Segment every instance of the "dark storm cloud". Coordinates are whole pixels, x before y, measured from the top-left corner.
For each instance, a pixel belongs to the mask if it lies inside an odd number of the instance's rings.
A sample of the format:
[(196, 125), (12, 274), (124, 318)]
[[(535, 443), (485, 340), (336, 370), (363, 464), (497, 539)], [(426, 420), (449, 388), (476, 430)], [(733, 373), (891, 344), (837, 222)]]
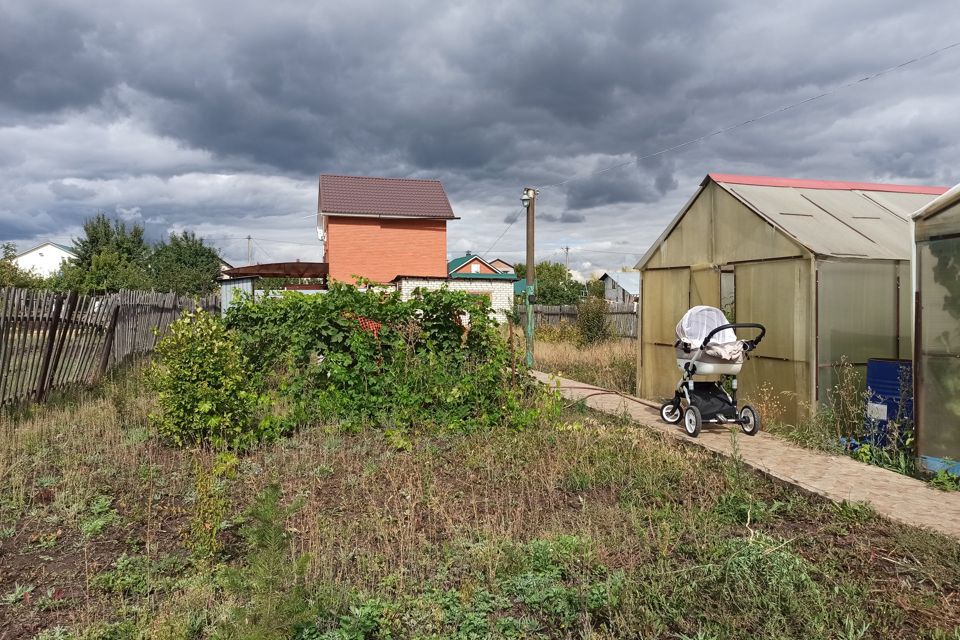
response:
[(60, 200), (83, 200), (97, 195), (95, 190), (72, 184), (66, 183), (62, 181), (53, 181), (48, 186), (51, 192)]
[[(600, 251), (606, 241), (646, 247), (709, 170), (809, 177), (947, 182), (959, 179), (960, 148), (949, 134), (960, 126), (954, 76), (959, 50), (719, 137), (643, 161), (644, 156), (819, 93), (955, 39), (958, 8), (946, 0), (909, 4), (889, 0), (758, 5), (754, 2), (497, 2), (441, 4), (426, 2), (172, 2), (152, 5), (114, 0), (95, 3), (0, 1), (0, 234), (15, 240), (69, 232), (96, 209), (135, 211), (156, 231), (190, 227), (231, 238), (255, 232), (278, 239), (277, 253), (293, 257), (310, 241), (318, 172), (440, 178), (463, 219), (450, 226), (450, 252), (475, 248), (476, 238), (493, 241), (508, 223), (518, 220), (520, 188), (569, 181), (542, 191), (537, 239), (545, 251), (579, 244)], [(522, 219), (493, 251), (522, 251)], [(279, 239), (300, 243), (280, 249)]]

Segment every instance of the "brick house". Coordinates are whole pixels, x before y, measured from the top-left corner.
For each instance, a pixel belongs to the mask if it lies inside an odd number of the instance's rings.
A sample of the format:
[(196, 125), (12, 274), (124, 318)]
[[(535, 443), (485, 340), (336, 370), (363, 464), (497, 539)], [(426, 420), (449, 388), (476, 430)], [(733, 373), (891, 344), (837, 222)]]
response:
[(436, 180), (404, 179), (330, 175), (320, 175), (317, 227), (325, 244), (325, 260), (329, 265), (329, 279), (353, 283), (358, 276), (379, 283), (389, 283), (401, 275), (414, 277), (447, 278), (446, 241), (446, 221), (456, 219), (442, 184)]
[(475, 255), (468, 251), (465, 255), (454, 259), (447, 263), (447, 268), (450, 276), (454, 277), (461, 274), (493, 274), (502, 273), (499, 269), (479, 256)]

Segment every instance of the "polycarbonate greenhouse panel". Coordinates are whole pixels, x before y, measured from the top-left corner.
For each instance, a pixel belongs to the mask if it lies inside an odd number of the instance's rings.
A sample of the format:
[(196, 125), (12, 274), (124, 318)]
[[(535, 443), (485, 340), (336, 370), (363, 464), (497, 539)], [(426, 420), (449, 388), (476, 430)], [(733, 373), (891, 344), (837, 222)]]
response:
[(912, 249), (912, 238), (910, 234), (910, 224), (908, 220), (882, 207), (873, 200), (853, 191), (841, 191), (806, 189), (800, 189), (801, 195), (844, 223), (855, 233), (866, 237), (877, 246), (876, 252), (868, 257), (889, 257), (909, 261)]
[(808, 252), (754, 212), (742, 202), (723, 189), (713, 186), (715, 214), (713, 228), (715, 240), (715, 263), (720, 264), (796, 256), (806, 256)]
[(900, 299), (897, 280), (900, 264), (896, 262), (862, 260), (864, 261), (819, 261), (818, 266), (819, 273), (818, 318), (819, 352), (818, 359), (821, 366), (838, 364), (844, 355), (850, 362), (865, 364), (869, 358), (898, 358), (900, 340), (898, 324)]
[(811, 296), (810, 264), (809, 260), (782, 260), (767, 262), (735, 265), (735, 307), (737, 322), (759, 322), (767, 328), (767, 334), (762, 343), (759, 353), (764, 356), (788, 360), (805, 361), (810, 357), (809, 347), (813, 318)]
[(918, 243), (918, 252), (921, 313), (921, 351), (919, 355), (920, 383), (918, 438), (920, 455), (942, 458), (960, 459), (960, 237)]
[(690, 270), (686, 268), (679, 269), (649, 270), (643, 272), (642, 285), (641, 337), (642, 341), (640, 367), (641, 393), (644, 397), (657, 398), (670, 394), (680, 375), (676, 368), (673, 345), (676, 339), (675, 326), (689, 307)]

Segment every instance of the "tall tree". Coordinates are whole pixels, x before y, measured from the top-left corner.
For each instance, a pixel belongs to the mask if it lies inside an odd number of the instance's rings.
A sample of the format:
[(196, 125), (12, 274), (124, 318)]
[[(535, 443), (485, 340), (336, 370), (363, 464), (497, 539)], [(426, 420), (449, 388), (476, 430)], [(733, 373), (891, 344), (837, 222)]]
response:
[(149, 289), (151, 284), (146, 265), (151, 251), (144, 239), (144, 228), (134, 223), (129, 229), (125, 222), (108, 218), (105, 214), (99, 213), (86, 221), (83, 226), (84, 236), (73, 240), (76, 257), (64, 265), (60, 275), (55, 278), (53, 283), (57, 288), (78, 290), (83, 293), (110, 292), (122, 289)]
[[(557, 262), (543, 261), (536, 264), (536, 303), (550, 305), (570, 305), (578, 303), (582, 296), (583, 286), (574, 280), (566, 266)], [(517, 264), (517, 277), (524, 278), (526, 274), (524, 264)]]
[(156, 246), (149, 262), (149, 270), (154, 288), (160, 291), (173, 291), (180, 294), (202, 294), (212, 292), (216, 287), (216, 280), (220, 274), (220, 259), (216, 250), (204, 243), (203, 239), (198, 237), (192, 232), (185, 231), (180, 234), (171, 234), (168, 242), (162, 242)]
[(138, 224), (134, 224), (128, 229), (125, 222), (109, 218), (103, 213), (97, 213), (94, 217), (85, 221), (83, 227), (84, 236), (74, 239), (74, 251), (76, 256), (72, 263), (87, 270), (92, 266), (94, 256), (108, 251), (117, 255), (121, 260), (145, 267), (150, 250), (144, 239), (144, 228)]

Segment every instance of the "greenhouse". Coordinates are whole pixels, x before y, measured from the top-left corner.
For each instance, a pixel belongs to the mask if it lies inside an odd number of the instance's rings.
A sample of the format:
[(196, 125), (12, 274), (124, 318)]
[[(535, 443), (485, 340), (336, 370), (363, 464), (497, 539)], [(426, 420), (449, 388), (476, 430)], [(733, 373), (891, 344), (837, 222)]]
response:
[(917, 308), (916, 313), (917, 341), (915, 352), (915, 404), (918, 452), (929, 468), (943, 468), (945, 460), (960, 460), (960, 184), (916, 213), (915, 219)]
[(722, 307), (731, 320), (764, 323), (768, 331), (762, 345), (744, 367), (740, 380), (741, 396), (755, 400), (762, 396), (783, 406), (782, 418), (795, 421), (829, 398), (837, 364), (844, 358), (862, 371), (870, 358), (908, 359), (911, 355), (911, 214), (945, 192), (946, 188), (710, 174), (636, 266), (642, 273), (640, 353), (638, 359), (638, 384), (642, 397), (660, 399), (672, 395), (677, 376), (673, 345), (675, 324), (689, 307), (700, 304)]

